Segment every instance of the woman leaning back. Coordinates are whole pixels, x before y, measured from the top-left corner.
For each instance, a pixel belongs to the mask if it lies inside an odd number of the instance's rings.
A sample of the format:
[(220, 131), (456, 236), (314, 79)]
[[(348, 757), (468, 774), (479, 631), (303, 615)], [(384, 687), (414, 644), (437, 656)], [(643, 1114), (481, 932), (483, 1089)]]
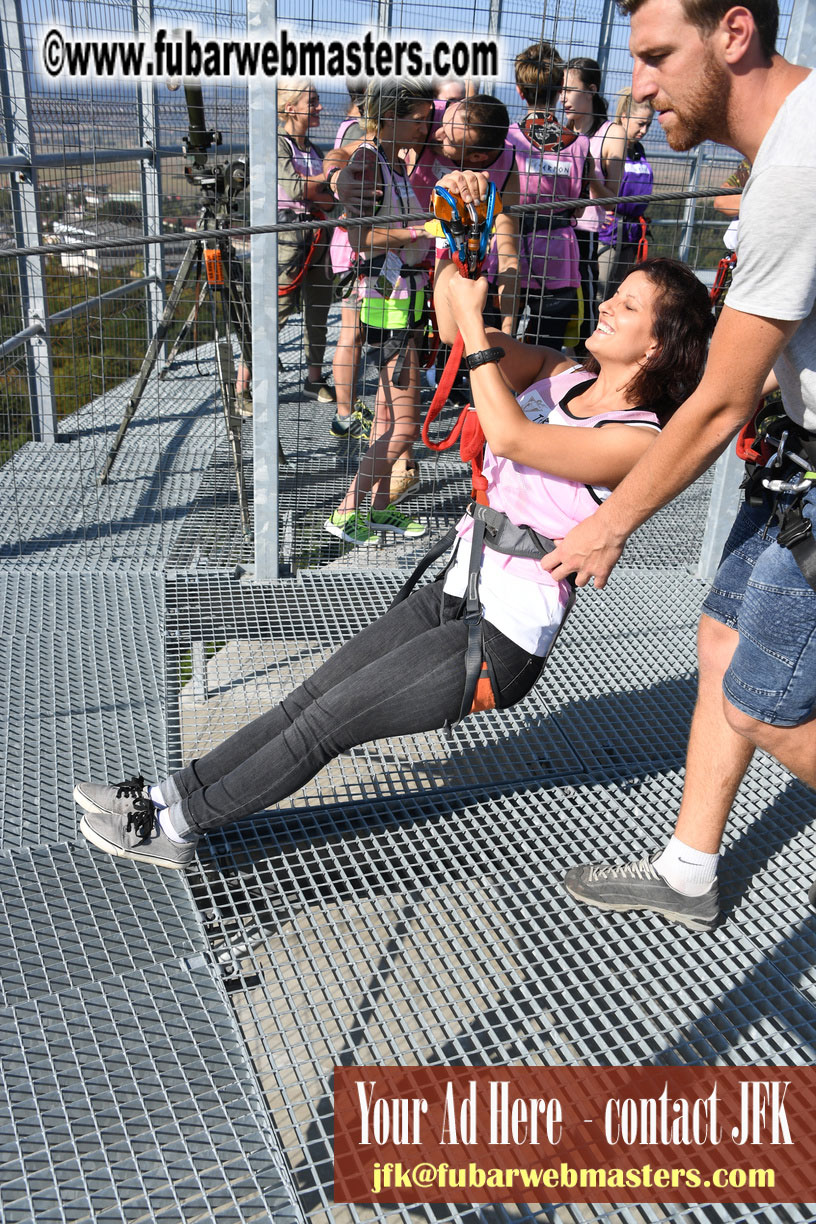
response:
[[(460, 329), (471, 361), (473, 401), (487, 441), (484, 465), (490, 507), (545, 536), (560, 537), (598, 505), (646, 451), (660, 427), (691, 391), (701, 375), (712, 318), (707, 291), (686, 266), (668, 258), (645, 261), (601, 308), (598, 327), (587, 343), (592, 357), (582, 366), (572, 364), (555, 350), (527, 345), (483, 325), (487, 281), (460, 278), (450, 262), (438, 272), (434, 303), (443, 337), (450, 343)], [(286, 699), (165, 780), (150, 786), (141, 776), (113, 786), (80, 782), (73, 793), (83, 812), (81, 831), (95, 846), (109, 853), (175, 869), (192, 863), (201, 836), (286, 799), (339, 754), (370, 740), (437, 729), (458, 719), (463, 699), (469, 631), (463, 612), (473, 518), (466, 514), (459, 523), (455, 557), (444, 577), (421, 586), (345, 644)], [(569, 583), (556, 583), (534, 558), (508, 556), (484, 548), (479, 563), (479, 599), (483, 610), (482, 643), (496, 708), (505, 709), (524, 697), (535, 683), (566, 611)], [(476, 201), (486, 193), (486, 176), (459, 171), (442, 179), (444, 186)]]

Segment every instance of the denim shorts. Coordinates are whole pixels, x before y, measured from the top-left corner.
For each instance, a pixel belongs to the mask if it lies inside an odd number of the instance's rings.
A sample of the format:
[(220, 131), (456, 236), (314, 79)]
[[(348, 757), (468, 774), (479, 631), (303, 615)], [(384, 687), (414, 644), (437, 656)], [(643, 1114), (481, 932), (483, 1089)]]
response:
[[(738, 646), (723, 681), (723, 693), (734, 706), (755, 719), (770, 725), (788, 727), (799, 725), (816, 714), (816, 592), (806, 582), (790, 551), (776, 544), (777, 522), (767, 523), (772, 509), (769, 502), (759, 507), (741, 507), (703, 609), (706, 614), (739, 632)], [(806, 517), (816, 522), (816, 490), (811, 489), (802, 507)]]

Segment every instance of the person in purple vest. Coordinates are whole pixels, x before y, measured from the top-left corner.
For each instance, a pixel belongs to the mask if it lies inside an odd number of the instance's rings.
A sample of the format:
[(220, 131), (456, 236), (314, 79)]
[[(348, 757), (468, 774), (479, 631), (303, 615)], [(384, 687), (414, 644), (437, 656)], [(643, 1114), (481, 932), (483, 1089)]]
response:
[[(637, 260), (639, 246), (644, 233), (647, 203), (635, 200), (631, 203), (619, 203), (607, 215), (606, 224), (599, 229), (598, 280), (599, 300), (612, 293), (634, 266)], [(650, 195), (653, 189), (653, 170), (641, 141), (650, 127), (655, 112), (649, 101), (638, 103), (633, 100), (631, 88), (626, 88), (619, 94), (616, 110), (616, 119), (625, 132), (626, 144), (623, 170), (618, 194), (624, 196)]]
[(591, 166), (588, 136), (567, 130), (556, 120), (554, 112), (564, 81), (564, 61), (552, 45), (543, 41), (527, 48), (515, 58), (516, 89), (528, 109), (521, 122), (510, 125), (508, 139), (516, 149), (522, 204), (535, 206), (522, 216), (520, 246), (520, 286), (526, 309), (525, 340), (561, 348), (568, 323), (577, 308), (580, 269), (575, 224), (570, 210), (548, 206), (587, 195)]

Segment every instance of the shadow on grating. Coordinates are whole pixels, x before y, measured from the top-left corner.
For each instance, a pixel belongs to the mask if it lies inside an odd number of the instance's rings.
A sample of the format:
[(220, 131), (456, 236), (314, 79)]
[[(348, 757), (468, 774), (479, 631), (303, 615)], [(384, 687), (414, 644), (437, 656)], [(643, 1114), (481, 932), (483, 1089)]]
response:
[[(466, 787), (537, 780), (545, 784), (600, 775), (622, 779), (680, 766), (694, 697), (692, 609), (699, 598), (700, 584), (678, 575), (667, 576), (665, 613), (654, 615), (652, 633), (636, 632), (635, 619), (648, 600), (653, 571), (621, 576), (600, 601), (596, 592), (582, 594), (576, 611), (537, 689), (512, 710), (477, 716), (457, 725), (450, 737), (437, 732), (362, 745), (329, 764), (291, 803), (363, 801), (373, 793), (403, 794), (427, 787)], [(322, 572), (267, 588), (218, 575), (178, 576), (168, 580), (168, 674), (179, 701), (173, 713), (175, 761), (188, 760), (212, 748), (219, 740), (283, 698), (344, 641), (386, 608), (399, 583), (398, 576)]]
[(202, 957), (195, 956), (104, 979), (2, 1008), (1, 1065), (6, 1089), (0, 1107), (3, 1135), (16, 1137), (0, 1154), (0, 1208), (6, 1224), (57, 1219), (89, 1224), (102, 1220), (277, 1220), (297, 1222), (302, 1219), (292, 1203), (292, 1188), (269, 1131), (243, 1046), (223, 996)]
[(155, 574), (20, 572), (6, 572), (1, 609), (0, 664), (6, 729), (2, 744), (3, 790), (0, 841), (3, 849), (74, 839), (78, 820), (71, 790), (78, 779), (128, 778), (137, 772), (159, 776), (167, 767), (166, 755), (163, 597)]
[[(633, 838), (661, 838), (672, 793), (663, 779), (648, 779), (633, 793), (614, 783), (490, 794), (425, 793), (397, 800), (276, 814), (214, 836), (191, 882), (309, 1220), (370, 1219), (370, 1211), (331, 1204), (331, 1084), (334, 1065), (484, 1063), (809, 1064), (816, 1050), (816, 1001), (810, 996), (816, 924), (803, 899), (808, 879), (796, 850), (807, 835), (808, 794), (795, 784), (780, 792), (780, 770), (770, 762), (759, 762), (737, 807), (733, 854), (749, 839), (756, 800), (762, 796), (786, 849), (768, 865), (760, 864), (750, 889), (728, 872), (727, 921), (713, 934), (699, 935), (664, 923), (653, 916), (606, 915), (577, 906), (561, 889), (563, 868), (586, 857), (605, 857)], [(516, 1214), (514, 1209), (409, 1208), (384, 1212), (387, 1219), (456, 1219), (754, 1219), (753, 1209), (609, 1208), (598, 1206)], [(762, 1209), (767, 1221), (808, 1220), (807, 1208)], [(799, 897), (796, 905), (769, 904), (770, 876), (775, 896)]]

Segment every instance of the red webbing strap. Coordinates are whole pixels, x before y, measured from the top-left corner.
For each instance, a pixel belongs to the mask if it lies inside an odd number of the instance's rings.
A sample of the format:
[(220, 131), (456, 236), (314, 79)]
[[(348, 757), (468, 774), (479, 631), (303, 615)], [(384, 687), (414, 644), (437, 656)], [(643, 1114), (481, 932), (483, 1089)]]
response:
[(448, 435), (436, 442), (430, 439), (429, 428), (439, 415), (447, 401), (462, 359), (464, 344), (462, 334), (458, 333), (437, 386), (430, 406), (421, 427), (422, 442), (430, 449), (436, 451), (446, 450), (453, 446), (461, 433), (467, 408), (463, 410)]
[[(324, 232), (321, 228), (314, 230), (311, 244), (303, 265), (294, 280), (283, 286), (279, 285), (278, 292), (279, 297), (287, 295), (295, 290), (301, 282), (313, 259), (316, 250)], [(326, 220), (326, 214), (316, 209), (312, 215), (313, 219)]]
[(716, 306), (722, 293), (729, 273), (736, 266), (736, 253), (732, 252), (727, 256), (722, 257), (718, 265), (714, 281), (710, 293), (710, 301)]
[(467, 410), (467, 417), (463, 424), (460, 441), (460, 456), (463, 462), (470, 462), (471, 470), (472, 498), (481, 505), (488, 505), (487, 490), (487, 481), (482, 472), (482, 462), (484, 454), (485, 438), (476, 410)]
[(640, 237), (638, 243), (635, 262), (638, 264), (644, 261), (648, 258), (648, 244), (647, 221), (643, 215), (638, 218), (640, 225)]
[(735, 447), (737, 456), (741, 461), (764, 465), (775, 451), (767, 442), (762, 441), (757, 449), (757, 417), (765, 401), (760, 401), (755, 413), (738, 434)]
[[(759, 447), (756, 446), (757, 422), (758, 415), (764, 403), (761, 399), (751, 418), (738, 433), (735, 446), (737, 457), (743, 462), (764, 465), (773, 453), (773, 448), (766, 442), (760, 442)], [(734, 251), (720, 259), (710, 293), (710, 299), (714, 307), (718, 306), (727, 284), (729, 275), (736, 266), (737, 256)]]

